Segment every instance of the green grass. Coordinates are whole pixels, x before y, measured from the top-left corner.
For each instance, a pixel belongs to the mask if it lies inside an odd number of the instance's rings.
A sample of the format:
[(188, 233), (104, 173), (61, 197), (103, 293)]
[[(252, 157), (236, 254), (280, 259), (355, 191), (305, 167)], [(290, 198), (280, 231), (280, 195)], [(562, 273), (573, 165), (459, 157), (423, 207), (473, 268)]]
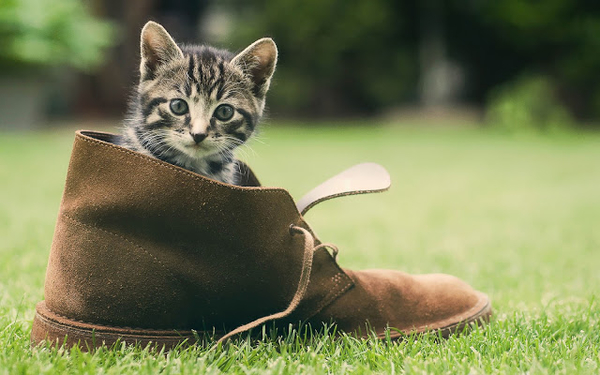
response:
[(104, 349), (91, 354), (73, 350), (31, 349), (28, 340), (35, 303), (43, 298), (43, 278), (72, 142), (72, 131), (62, 131), (0, 135), (0, 373), (218, 373), (222, 371), (242, 373), (497, 373), (599, 373), (600, 365), (600, 134), (510, 138), (473, 129), (420, 129), (412, 127), (282, 127), (275, 123), (266, 125), (260, 138), (244, 154), (265, 185), (286, 187), (297, 198), (328, 177), (358, 162), (371, 161), (384, 165), (392, 174), (392, 190), (383, 194), (342, 198), (316, 206), (306, 217), (322, 240), (336, 243), (340, 248), (339, 262), (344, 267), (361, 269), (378, 267), (393, 268), (412, 273), (444, 272), (456, 275), (491, 296), (496, 316), (488, 328), (440, 342), (430, 335), (394, 343), (345, 337), (336, 340), (326, 335), (306, 337), (289, 334), (277, 340), (248, 341), (241, 338), (222, 350), (214, 346), (188, 348), (162, 355), (135, 348)]

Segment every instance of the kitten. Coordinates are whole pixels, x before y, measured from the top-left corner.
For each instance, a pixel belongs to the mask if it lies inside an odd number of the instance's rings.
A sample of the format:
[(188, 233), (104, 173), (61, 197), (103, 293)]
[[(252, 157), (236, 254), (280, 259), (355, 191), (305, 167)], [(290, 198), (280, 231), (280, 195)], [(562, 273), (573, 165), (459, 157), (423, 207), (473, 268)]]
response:
[(120, 144), (130, 149), (162, 160), (228, 184), (239, 184), (237, 162), (233, 154), (234, 149), (249, 139), (263, 113), (267, 93), (277, 60), (277, 47), (271, 38), (264, 38), (255, 42), (237, 55), (207, 46), (178, 46), (162, 26), (150, 20), (143, 28), (141, 34), (141, 50), (140, 81), (129, 107), (128, 114)]

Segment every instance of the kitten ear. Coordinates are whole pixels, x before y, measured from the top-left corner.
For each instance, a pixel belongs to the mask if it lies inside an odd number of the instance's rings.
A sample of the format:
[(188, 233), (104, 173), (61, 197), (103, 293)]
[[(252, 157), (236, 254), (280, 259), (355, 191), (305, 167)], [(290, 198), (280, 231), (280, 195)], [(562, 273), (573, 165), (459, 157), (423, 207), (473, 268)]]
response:
[(141, 81), (149, 79), (153, 79), (157, 68), (161, 65), (174, 59), (183, 57), (183, 53), (163, 26), (153, 21), (148, 21), (142, 29), (140, 46), (141, 54), (141, 60), (140, 69)]
[(254, 94), (258, 97), (264, 97), (269, 87), (271, 78), (274, 72), (278, 56), (277, 48), (274, 42), (271, 38), (262, 38), (252, 44), (232, 59), (231, 63), (237, 65), (245, 74), (249, 76), (254, 85)]

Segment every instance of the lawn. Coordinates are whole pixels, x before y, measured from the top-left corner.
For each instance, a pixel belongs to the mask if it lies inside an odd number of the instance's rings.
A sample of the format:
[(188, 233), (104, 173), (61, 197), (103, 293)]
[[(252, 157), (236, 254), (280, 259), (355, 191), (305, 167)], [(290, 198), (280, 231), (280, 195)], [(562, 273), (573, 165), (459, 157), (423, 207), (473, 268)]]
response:
[(307, 337), (289, 334), (280, 339), (251, 341), (241, 338), (224, 348), (198, 346), (161, 355), (137, 348), (103, 349), (91, 354), (74, 350), (30, 349), (29, 336), (35, 303), (43, 298), (44, 274), (73, 137), (71, 130), (0, 134), (0, 373), (217, 373), (221, 372), (254, 373), (495, 373), (600, 373), (600, 133), (547, 136), (510, 137), (468, 128), (426, 128), (365, 124), (305, 127), (266, 123), (259, 138), (243, 151), (243, 158), (252, 166), (264, 185), (286, 187), (296, 199), (326, 178), (358, 162), (371, 161), (384, 165), (392, 176), (392, 189), (382, 194), (342, 198), (316, 206), (306, 217), (323, 241), (334, 242), (340, 247), (339, 263), (344, 267), (360, 269), (380, 267), (399, 269), (411, 273), (441, 272), (456, 275), (491, 297), (496, 317), (487, 328), (441, 342), (431, 335), (393, 343), (322, 336)]

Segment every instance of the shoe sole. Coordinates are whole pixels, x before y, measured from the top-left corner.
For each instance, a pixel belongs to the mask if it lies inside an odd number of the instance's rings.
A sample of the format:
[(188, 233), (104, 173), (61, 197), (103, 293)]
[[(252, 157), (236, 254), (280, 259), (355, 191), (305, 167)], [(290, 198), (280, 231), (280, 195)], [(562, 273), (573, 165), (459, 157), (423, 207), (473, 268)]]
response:
[(198, 335), (191, 331), (158, 330), (121, 327), (114, 327), (94, 324), (73, 320), (56, 314), (47, 308), (46, 304), (44, 300), (36, 305), (36, 312), (32, 327), (31, 338), (32, 345), (36, 346), (47, 341), (51, 345), (71, 347), (78, 346), (83, 350), (91, 350), (104, 345), (110, 347), (117, 343), (125, 343), (142, 347), (153, 346), (160, 348), (171, 349), (179, 345), (189, 345), (195, 343), (198, 339)]
[[(475, 311), (472, 315), (457, 322), (440, 327), (433, 328), (423, 327), (417, 330), (408, 330), (401, 332), (396, 332), (390, 335), (390, 339), (394, 340), (412, 335), (431, 334), (437, 335), (445, 339), (446, 339), (453, 335), (458, 335), (467, 331), (474, 326), (478, 326), (483, 327), (490, 322), (493, 313), (491, 303), (487, 295), (477, 292), (480, 296), (480, 302), (472, 309)], [(384, 334), (379, 334), (378, 338), (382, 339), (387, 336)]]
[[(108, 326), (88, 323), (70, 319), (52, 312), (46, 305), (45, 300), (36, 304), (36, 311), (31, 334), (31, 343), (34, 347), (48, 342), (51, 346), (68, 347), (79, 346), (82, 350), (89, 351), (102, 346), (111, 347), (118, 343), (125, 343), (129, 345), (138, 345), (144, 348), (148, 346), (168, 350), (178, 346), (186, 346), (194, 344), (201, 338), (203, 333), (189, 330), (159, 330)], [(389, 335), (383, 334), (377, 336), (381, 339), (389, 337), (393, 340), (401, 339), (413, 334), (436, 333), (445, 339), (453, 334), (462, 332), (472, 325), (483, 325), (489, 322), (492, 312), (491, 305), (488, 301), (483, 308), (467, 319), (447, 326), (435, 329), (424, 329), (408, 332), (395, 332)], [(224, 333), (213, 332), (211, 338), (216, 339)]]

